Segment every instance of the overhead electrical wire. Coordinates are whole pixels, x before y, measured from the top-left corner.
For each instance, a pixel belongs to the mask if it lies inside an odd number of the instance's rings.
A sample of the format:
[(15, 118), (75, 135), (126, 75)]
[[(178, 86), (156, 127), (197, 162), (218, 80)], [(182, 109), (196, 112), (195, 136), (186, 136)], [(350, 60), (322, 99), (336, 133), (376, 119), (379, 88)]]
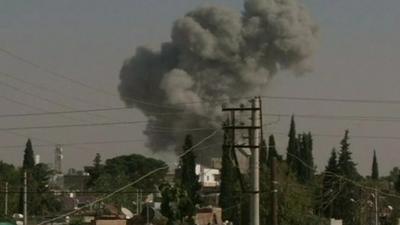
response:
[[(67, 81), (74, 84), (85, 88), (90, 89), (98, 93), (115, 97), (120, 97), (112, 92), (91, 85), (85, 82), (78, 80), (72, 78), (63, 74), (57, 72), (30, 60), (17, 54), (10, 50), (4, 48), (0, 48), (0, 52), (2, 52), (7, 55), (21, 62), (29, 65), (41, 71), (53, 76)], [(282, 96), (262, 95), (261, 98), (266, 99), (305, 101), (335, 102), (340, 103), (362, 103), (385, 104), (400, 104), (400, 100), (371, 99), (341, 98), (334, 98), (312, 97), (286, 96)], [(174, 105), (187, 104), (197, 104), (205, 101), (184, 102), (175, 104), (159, 104), (130, 97), (125, 96), (124, 98), (133, 102), (137, 103), (156, 107), (165, 108), (175, 109), (182, 110), (179, 108), (173, 107)], [(211, 102), (226, 102), (231, 100), (235, 100), (246, 99), (250, 98), (248, 95), (244, 97), (235, 97), (228, 99), (216, 99)]]
[(69, 98), (72, 100), (85, 104), (92, 104), (96, 106), (97, 107), (104, 107), (104, 105), (100, 105), (92, 101), (86, 100), (82, 98), (75, 96), (71, 95), (67, 95), (64, 93), (54, 88), (51, 88), (45, 85), (40, 84), (32, 82), (30, 82), (17, 76), (13, 74), (1, 71), (0, 70), (0, 75), (21, 83), (23, 83), (31, 87), (35, 88), (39, 90), (44, 91)]
[[(119, 95), (117, 95), (109, 91), (104, 90), (98, 87), (93, 86), (84, 82), (72, 78), (63, 74), (57, 72), (46, 67), (36, 63), (11, 51), (7, 49), (3, 48), (0, 47), (0, 51), (13, 58), (19, 61), (29, 65), (33, 67), (54, 77), (65, 80), (76, 85), (95, 91), (95, 92), (114, 97), (119, 97)], [(152, 103), (131, 97), (124, 97), (127, 99), (133, 102), (150, 106), (160, 107), (165, 108), (176, 109), (176, 108), (169, 106), (166, 105), (162, 106), (160, 104)]]
[[(118, 193), (123, 191), (128, 188), (138, 183), (148, 177), (152, 176), (152, 175), (164, 170), (166, 170), (170, 167), (167, 165), (155, 169), (151, 171), (134, 181), (126, 185), (125, 185), (111, 193), (107, 194), (104, 196), (96, 199), (96, 200), (75, 209), (74, 210), (58, 216), (51, 219), (40, 222), (38, 225), (41, 225), (49, 223), (65, 217), (66, 216), (72, 215), (92, 205), (105, 200), (113, 196)], [(218, 131), (219, 130), (215, 130), (209, 135), (182, 153), (178, 155), (178, 158), (181, 158), (190, 152), (197, 150), (196, 148), (214, 136)]]

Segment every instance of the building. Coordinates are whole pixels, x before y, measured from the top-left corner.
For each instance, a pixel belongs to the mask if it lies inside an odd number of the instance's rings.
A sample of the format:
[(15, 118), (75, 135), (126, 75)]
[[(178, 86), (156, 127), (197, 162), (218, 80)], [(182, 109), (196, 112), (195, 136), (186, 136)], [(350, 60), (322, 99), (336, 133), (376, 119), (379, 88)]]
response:
[(195, 168), (196, 173), (199, 177), (199, 182), (201, 183), (202, 187), (219, 187), (220, 183), (220, 170), (216, 169), (209, 168), (205, 166), (198, 164), (196, 164), (196, 170)]
[(342, 225), (342, 220), (331, 219), (330, 221), (330, 225)]
[(215, 225), (219, 225), (223, 223), (222, 220), (222, 210), (221, 208), (213, 207), (208, 207), (206, 208), (202, 208), (197, 211), (195, 218), (195, 224), (198, 225), (211, 225), (209, 224)]

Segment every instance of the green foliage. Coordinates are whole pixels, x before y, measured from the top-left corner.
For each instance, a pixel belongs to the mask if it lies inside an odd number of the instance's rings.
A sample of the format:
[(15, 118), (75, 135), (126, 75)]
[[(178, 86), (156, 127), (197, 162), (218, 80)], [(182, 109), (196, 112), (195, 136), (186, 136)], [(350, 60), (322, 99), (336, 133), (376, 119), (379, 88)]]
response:
[(394, 185), (395, 189), (397, 192), (398, 193), (400, 193), (400, 173), (399, 175), (398, 173), (397, 178)]
[[(90, 190), (101, 192), (108, 192), (115, 190), (132, 182), (135, 181), (144, 175), (158, 168), (167, 166), (165, 162), (151, 158), (149, 158), (136, 154), (132, 154), (130, 155), (125, 155), (116, 157), (106, 160), (104, 165), (102, 165), (100, 175), (96, 180), (93, 186), (90, 187)], [(156, 186), (163, 182), (168, 169), (166, 169), (150, 176), (133, 186), (125, 190), (125, 192), (135, 192), (139, 189), (143, 189), (148, 193), (153, 191), (156, 192), (157, 188)], [(110, 198), (108, 202), (123, 206), (132, 210), (136, 209), (132, 203), (132, 201), (136, 201), (136, 196), (131, 194), (119, 194), (114, 197)]]
[(282, 160), (282, 156), (278, 154), (276, 147), (276, 145), (274, 135), (270, 135), (269, 137), (268, 146), (268, 155), (267, 159), (268, 165), (272, 165), (272, 160), (274, 157), (278, 160), (280, 161)]
[(361, 177), (357, 171), (356, 166), (356, 165), (353, 161), (351, 155), (352, 154), (349, 149), (350, 144), (349, 143), (349, 132), (347, 129), (343, 138), (341, 142), (341, 145), (339, 158), (338, 162), (339, 174), (347, 178), (355, 180), (359, 180)]
[[(344, 225), (352, 225), (356, 224), (357, 207), (356, 203), (360, 197), (358, 188), (353, 184), (349, 182), (344, 182), (341, 186), (339, 194), (336, 200), (338, 206), (336, 206), (339, 210), (339, 214), (343, 221)], [(351, 157), (351, 153), (349, 147), (349, 132), (347, 129), (341, 143), (340, 153), (338, 163), (338, 174), (348, 179), (356, 181), (360, 181), (361, 177), (357, 171), (356, 166)]]
[(376, 155), (376, 151), (374, 150), (373, 158), (372, 169), (371, 175), (371, 179), (376, 180), (380, 179), (379, 178), (379, 171), (377, 159)]
[(304, 184), (312, 181), (314, 174), (314, 165), (312, 152), (313, 150), (313, 142), (311, 133), (306, 134), (306, 133), (301, 134), (303, 135), (299, 135), (297, 143), (298, 143), (298, 156), (299, 160), (297, 172), (297, 176), (300, 182)]
[[(2, 161), (0, 161), (0, 183), (2, 186), (5, 185), (5, 182), (8, 182), (8, 190), (17, 190), (20, 185), (20, 176), (18, 169), (14, 166), (10, 164), (8, 164)], [(19, 199), (19, 195), (15, 194), (9, 194), (8, 199), (9, 214), (17, 211)], [(0, 212), (3, 213), (4, 211), (4, 201), (0, 201), (0, 207), (1, 211)]]
[(52, 213), (57, 212), (61, 209), (61, 203), (57, 200), (55, 196), (51, 191), (48, 186), (50, 178), (52, 174), (52, 171), (46, 164), (40, 163), (35, 166), (30, 175), (29, 180), (28, 190), (36, 194), (28, 195), (28, 202), (30, 206), (29, 209), (29, 213), (35, 215), (47, 215)]
[(68, 224), (71, 225), (85, 225), (84, 221), (82, 220), (84, 219), (79, 218), (81, 219), (74, 219)]
[(181, 225), (184, 221), (187, 224), (194, 224), (194, 220), (193, 216), (195, 215), (196, 208), (189, 195), (186, 190), (180, 187), (171, 185), (164, 182), (160, 187), (162, 197), (161, 208), (161, 212), (168, 220), (166, 225), (173, 225), (178, 223), (178, 221)]
[(340, 216), (337, 208), (335, 203), (337, 203), (335, 200), (336, 196), (339, 191), (340, 186), (339, 184), (340, 180), (338, 178), (335, 174), (337, 174), (339, 170), (338, 166), (336, 150), (333, 149), (327, 165), (324, 172), (323, 177), (322, 186), (322, 198), (319, 204), (319, 208), (325, 217), (330, 218), (334, 218), (338, 219)]
[(222, 149), (222, 159), (221, 180), (219, 202), (220, 206), (223, 210), (222, 215), (224, 221), (227, 220), (232, 221), (236, 224), (238, 224), (240, 220), (240, 214), (239, 207), (234, 207), (240, 205), (240, 186), (238, 176), (241, 174), (238, 174), (233, 162), (233, 155), (232, 148), (228, 139), (226, 135), (224, 137), (224, 145)]
[(286, 168), (284, 164), (279, 164), (278, 174), (280, 187), (279, 192), (279, 224), (286, 225), (298, 225), (321, 224), (326, 224), (325, 220), (320, 218), (314, 214), (314, 208), (313, 195), (315, 191), (314, 186), (310, 184), (306, 185), (299, 183), (297, 178), (290, 172), (290, 169)]
[(35, 165), (34, 158), (34, 154), (31, 141), (32, 140), (28, 139), (24, 153), (23, 168), (24, 170), (28, 170), (33, 169)]
[(87, 187), (89, 188), (93, 187), (97, 180), (100, 176), (102, 172), (103, 166), (101, 163), (101, 155), (98, 153), (97, 153), (93, 161), (93, 165), (89, 167), (85, 167), (85, 172), (89, 173), (90, 177), (87, 183)]
[(200, 198), (199, 193), (201, 186), (199, 182), (199, 178), (196, 174), (196, 170), (195, 172), (196, 166), (196, 158), (193, 152), (194, 151), (187, 151), (192, 148), (193, 144), (192, 136), (188, 134), (185, 138), (184, 144), (182, 148), (184, 153), (186, 153), (181, 159), (180, 163), (181, 167), (181, 174), (180, 184), (182, 187), (188, 194), (191, 200), (196, 204), (200, 203)]
[(287, 154), (286, 161), (292, 171), (297, 171), (298, 165), (298, 161), (296, 158), (298, 155), (298, 141), (296, 135), (296, 129), (295, 125), (294, 116), (292, 116), (291, 119), (290, 128), (288, 136), (289, 137), (287, 150)]

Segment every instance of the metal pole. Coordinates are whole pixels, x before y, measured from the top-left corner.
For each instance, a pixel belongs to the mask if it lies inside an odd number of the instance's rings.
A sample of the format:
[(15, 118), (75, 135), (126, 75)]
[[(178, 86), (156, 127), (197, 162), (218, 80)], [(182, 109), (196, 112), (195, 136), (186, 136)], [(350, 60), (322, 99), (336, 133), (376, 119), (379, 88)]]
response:
[(375, 189), (375, 225), (378, 225), (379, 224), (378, 217), (378, 189)]
[(278, 225), (278, 190), (277, 171), (277, 164), (275, 156), (272, 160), (271, 172), (272, 192), (272, 225)]
[(250, 130), (250, 141), (251, 151), (250, 167), (251, 173), (251, 183), (252, 193), (250, 201), (250, 208), (251, 212), (250, 219), (250, 225), (259, 225), (260, 220), (259, 215), (259, 149), (258, 147), (260, 143), (259, 134), (260, 129), (256, 127), (260, 127), (259, 112), (258, 108), (260, 102), (255, 99), (251, 100), (253, 110), (251, 112), (251, 124), (252, 128)]
[(23, 206), (24, 210), (24, 225), (27, 225), (28, 223), (28, 216), (27, 201), (28, 201), (27, 196), (27, 173), (28, 172), (24, 171), (24, 208)]
[(5, 204), (4, 213), (6, 217), (8, 214), (8, 182), (5, 182)]

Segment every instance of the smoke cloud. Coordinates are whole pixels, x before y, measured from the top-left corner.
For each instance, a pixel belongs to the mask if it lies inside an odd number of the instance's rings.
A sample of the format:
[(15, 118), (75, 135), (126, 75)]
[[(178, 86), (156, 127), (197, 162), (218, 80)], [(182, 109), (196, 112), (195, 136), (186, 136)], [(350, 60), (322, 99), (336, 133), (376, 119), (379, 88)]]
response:
[(302, 74), (311, 70), (312, 61), (318, 37), (318, 29), (305, 8), (296, 0), (247, 0), (244, 4), (244, 11), (240, 13), (223, 8), (211, 6), (199, 8), (188, 13), (174, 23), (171, 34), (171, 40), (161, 44), (160, 49), (154, 50), (144, 47), (137, 48), (135, 55), (127, 60), (121, 69), (119, 90), (121, 98), (128, 106), (136, 107), (148, 117), (149, 121), (145, 133), (148, 137), (148, 146), (155, 151), (165, 150), (178, 143), (182, 143), (184, 134), (191, 133), (200, 138), (211, 131), (189, 129), (205, 127), (220, 127), (222, 119), (221, 102), (216, 100), (225, 99), (228, 104), (237, 104), (237, 98), (262, 94), (271, 78), (282, 70), (288, 70), (296, 74)]

